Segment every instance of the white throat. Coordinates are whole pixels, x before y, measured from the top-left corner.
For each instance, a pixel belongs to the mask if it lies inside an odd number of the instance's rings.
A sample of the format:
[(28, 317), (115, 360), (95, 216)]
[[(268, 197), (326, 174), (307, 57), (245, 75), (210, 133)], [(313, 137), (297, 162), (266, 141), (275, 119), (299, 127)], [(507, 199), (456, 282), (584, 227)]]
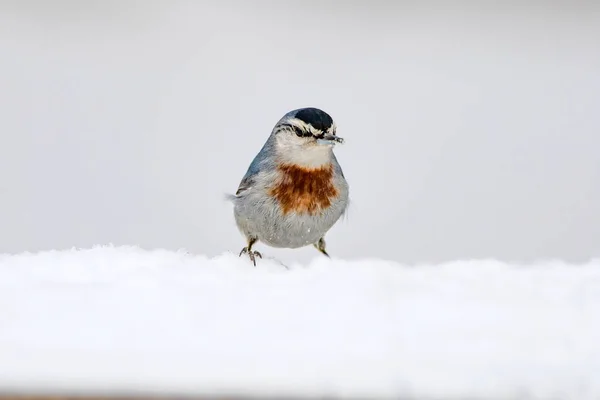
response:
[(292, 164), (309, 168), (317, 168), (331, 163), (332, 147), (325, 145), (317, 145), (305, 148), (300, 148), (296, 146), (292, 146), (285, 143), (277, 143), (276, 147), (279, 161), (286, 164)]

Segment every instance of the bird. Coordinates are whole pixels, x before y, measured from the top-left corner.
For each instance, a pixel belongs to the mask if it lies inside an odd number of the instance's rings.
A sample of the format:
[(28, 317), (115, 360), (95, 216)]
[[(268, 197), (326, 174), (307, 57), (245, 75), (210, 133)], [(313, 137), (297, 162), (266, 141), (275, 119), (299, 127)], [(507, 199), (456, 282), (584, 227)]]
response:
[(344, 139), (337, 136), (335, 123), (329, 114), (319, 108), (307, 107), (289, 111), (276, 123), (264, 145), (252, 161), (241, 181), (235, 195), (228, 195), (234, 204), (234, 216), (237, 227), (246, 239), (246, 245), (238, 255), (247, 254), (255, 267), (257, 257), (262, 258), (262, 254), (252, 248), (259, 242), (275, 248), (295, 249), (312, 245), (323, 255), (330, 257), (326, 249), (325, 235), (346, 212), (349, 204), (349, 185), (333, 151), (334, 145), (344, 143)]

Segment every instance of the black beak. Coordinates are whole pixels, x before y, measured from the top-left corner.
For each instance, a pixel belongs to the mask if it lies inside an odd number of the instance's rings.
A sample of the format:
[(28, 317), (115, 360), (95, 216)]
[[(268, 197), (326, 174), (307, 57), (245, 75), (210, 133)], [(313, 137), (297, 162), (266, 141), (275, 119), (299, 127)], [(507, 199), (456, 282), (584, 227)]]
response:
[(315, 136), (315, 139), (316, 137), (318, 143), (326, 145), (333, 145), (337, 143), (343, 144), (344, 140), (344, 139), (340, 137), (334, 135), (328, 134), (323, 134), (325, 135)]

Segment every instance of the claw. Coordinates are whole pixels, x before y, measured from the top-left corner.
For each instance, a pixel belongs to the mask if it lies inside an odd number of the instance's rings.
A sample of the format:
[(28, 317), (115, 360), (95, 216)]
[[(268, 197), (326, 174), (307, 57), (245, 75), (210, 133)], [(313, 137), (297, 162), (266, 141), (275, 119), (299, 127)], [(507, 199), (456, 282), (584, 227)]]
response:
[(256, 266), (256, 256), (257, 256), (262, 259), (262, 254), (259, 252), (254, 250), (250, 250), (248, 247), (244, 247), (241, 251), (239, 255), (240, 258), (243, 254), (248, 254), (248, 255), (254, 266)]
[(325, 246), (326, 246), (324, 238), (320, 238), (318, 242), (314, 244), (314, 247), (318, 250), (323, 254), (329, 258), (330, 258), (329, 254), (326, 251)]

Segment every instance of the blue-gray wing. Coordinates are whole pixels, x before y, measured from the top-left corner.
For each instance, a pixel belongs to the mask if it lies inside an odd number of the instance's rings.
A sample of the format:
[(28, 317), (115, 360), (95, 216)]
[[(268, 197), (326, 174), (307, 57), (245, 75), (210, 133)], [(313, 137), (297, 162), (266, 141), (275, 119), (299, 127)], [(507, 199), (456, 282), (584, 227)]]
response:
[(255, 179), (256, 173), (250, 173), (248, 172), (242, 179), (235, 194), (237, 198), (238, 197), (242, 195), (247, 191), (252, 188), (255, 182), (254, 177)]
[(335, 173), (339, 174), (343, 178), (345, 178), (341, 167), (334, 154), (332, 154), (332, 161), (334, 168)]
[(266, 167), (266, 156), (268, 148), (265, 145), (261, 150), (256, 156), (253, 160), (248, 169), (246, 173), (242, 179), (239, 185), (235, 195), (237, 197), (243, 196), (245, 192), (251, 189), (254, 185), (256, 181), (255, 180), (261, 169)]
[[(334, 166), (334, 173), (340, 177), (344, 183), (345, 187), (346, 185), (346, 190), (348, 190), (348, 183), (345, 178), (344, 174), (340, 165), (335, 156), (336, 155), (332, 155), (333, 159), (332, 161)], [(348, 196), (345, 201), (345, 204), (343, 205), (342, 216), (347, 216), (347, 214), (350, 204), (350, 199)]]
[(236, 195), (228, 194), (225, 195), (226, 199), (233, 201), (240, 198), (252, 188), (255, 182), (255, 177), (257, 174), (255, 171), (254, 173), (249, 170), (242, 179), (235, 194)]

